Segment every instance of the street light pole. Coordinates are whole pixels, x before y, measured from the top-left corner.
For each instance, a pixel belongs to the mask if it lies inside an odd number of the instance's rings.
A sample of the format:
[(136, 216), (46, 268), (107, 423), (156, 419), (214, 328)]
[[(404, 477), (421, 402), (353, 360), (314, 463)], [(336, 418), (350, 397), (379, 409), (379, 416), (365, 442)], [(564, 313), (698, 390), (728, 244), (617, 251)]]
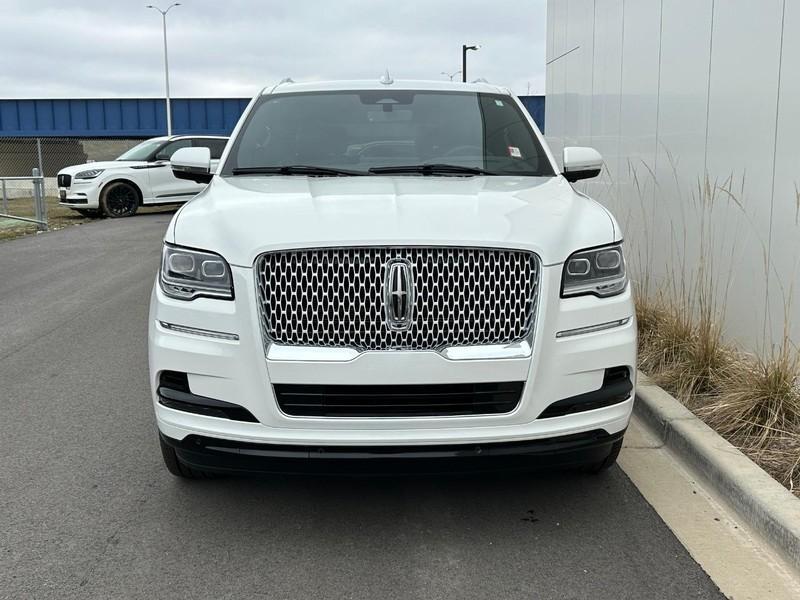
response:
[(147, 5), (147, 8), (156, 10), (161, 14), (162, 19), (164, 54), (165, 80), (166, 102), (167, 135), (172, 136), (171, 106), (170, 101), (169, 78), (168, 55), (166, 20), (167, 13), (173, 8), (181, 4), (176, 2), (172, 4), (165, 10), (153, 5)]
[(462, 82), (467, 82), (467, 51), (471, 50), (476, 51), (480, 49), (480, 45), (468, 45), (464, 44), (466, 45), (462, 45)]

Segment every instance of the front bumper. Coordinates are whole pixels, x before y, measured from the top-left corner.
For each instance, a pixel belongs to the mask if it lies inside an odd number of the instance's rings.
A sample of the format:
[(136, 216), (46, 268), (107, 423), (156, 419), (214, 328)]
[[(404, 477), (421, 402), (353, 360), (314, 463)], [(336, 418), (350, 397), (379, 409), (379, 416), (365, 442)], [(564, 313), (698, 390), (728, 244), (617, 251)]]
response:
[(372, 447), (302, 446), (246, 443), (193, 435), (180, 440), (171, 439), (161, 434), (162, 441), (173, 448), (182, 462), (195, 469), (229, 474), (250, 473), (364, 474), (369, 475), (406, 473), (410, 474), (526, 470), (545, 468), (563, 468), (588, 465), (601, 462), (608, 456), (614, 443), (623, 438), (624, 430), (610, 434), (600, 429), (587, 432), (533, 441), (487, 444), (423, 446), (376, 446)]
[[(535, 338), (527, 354), (511, 353), (499, 357), (449, 356), (444, 353), (421, 351), (366, 352), (338, 358), (288, 354), (266, 355), (261, 336), (252, 268), (232, 267), (236, 298), (232, 301), (199, 298), (190, 302), (170, 299), (155, 284), (152, 296), (149, 329), (149, 353), (152, 396), (159, 430), (167, 439), (178, 440), (207, 438), (245, 444), (311, 447), (384, 447), (480, 445), (540, 441), (599, 430), (610, 436), (625, 431), (631, 414), (633, 398), (615, 404), (548, 418), (540, 418), (545, 409), (555, 402), (601, 389), (607, 368), (626, 366), (635, 378), (636, 350), (636, 326), (630, 289), (615, 298), (599, 299), (591, 296), (563, 299), (559, 297), (561, 265), (542, 268)], [(521, 402), (510, 413), (486, 415), (405, 417), (297, 417), (281, 413), (273, 391), (273, 384), (341, 385), (346, 384), (383, 385), (504, 382), (525, 381)], [(157, 392), (161, 371), (187, 372), (191, 394), (239, 405), (255, 417), (255, 422), (245, 422), (177, 410), (160, 404)], [(618, 320), (625, 321), (618, 327), (584, 334), (558, 338), (556, 333)], [(169, 329), (163, 323), (233, 335), (237, 339), (222, 339)]]
[(100, 183), (96, 180), (75, 180), (73, 177), (70, 187), (58, 187), (59, 204), (68, 208), (81, 209), (99, 209), (99, 197)]

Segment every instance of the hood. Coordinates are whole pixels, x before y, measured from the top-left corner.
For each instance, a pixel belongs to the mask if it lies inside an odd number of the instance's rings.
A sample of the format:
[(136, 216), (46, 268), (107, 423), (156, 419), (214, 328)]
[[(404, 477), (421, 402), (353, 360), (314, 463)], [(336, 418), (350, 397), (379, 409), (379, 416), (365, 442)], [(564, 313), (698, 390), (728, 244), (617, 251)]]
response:
[(104, 169), (123, 168), (135, 166), (141, 166), (147, 164), (146, 162), (142, 161), (95, 161), (97, 162), (86, 163), (79, 165), (71, 166), (61, 169), (57, 174), (65, 174), (74, 175), (79, 172), (91, 169)]
[(333, 246), (383, 245), (444, 245), (517, 248), (535, 251), (545, 265), (563, 262), (575, 250), (614, 242), (616, 234), (614, 220), (600, 204), (576, 192), (562, 177), (489, 177), (371, 176), (363, 177), (239, 176), (213, 179), (206, 189), (178, 211), (166, 235), (169, 242), (219, 253), (231, 264), (250, 267), (261, 252), (280, 249)]

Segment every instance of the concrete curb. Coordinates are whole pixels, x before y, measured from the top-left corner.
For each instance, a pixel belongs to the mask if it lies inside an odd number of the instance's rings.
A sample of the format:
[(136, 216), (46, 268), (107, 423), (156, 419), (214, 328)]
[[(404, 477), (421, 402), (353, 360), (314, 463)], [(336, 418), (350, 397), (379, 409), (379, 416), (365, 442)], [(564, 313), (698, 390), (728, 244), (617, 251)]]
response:
[(697, 472), (727, 500), (735, 511), (800, 573), (800, 500), (791, 493), (732, 445), (704, 423), (677, 400), (659, 387), (652, 384), (640, 373), (636, 392), (635, 413), (653, 428), (665, 445)]

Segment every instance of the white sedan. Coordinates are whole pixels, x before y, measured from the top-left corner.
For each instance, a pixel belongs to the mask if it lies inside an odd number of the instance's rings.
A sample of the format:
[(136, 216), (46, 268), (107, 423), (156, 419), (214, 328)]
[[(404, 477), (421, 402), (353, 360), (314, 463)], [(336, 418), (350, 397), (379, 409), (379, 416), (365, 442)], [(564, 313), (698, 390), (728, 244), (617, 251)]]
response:
[(181, 148), (194, 147), (209, 148), (214, 168), (229, 138), (214, 136), (168, 136), (149, 139), (132, 148), (113, 161), (93, 162), (61, 169), (57, 176), (60, 204), (87, 216), (125, 217), (134, 215), (140, 206), (179, 203), (185, 202), (204, 189), (205, 185), (174, 177), (169, 161), (173, 153)]

